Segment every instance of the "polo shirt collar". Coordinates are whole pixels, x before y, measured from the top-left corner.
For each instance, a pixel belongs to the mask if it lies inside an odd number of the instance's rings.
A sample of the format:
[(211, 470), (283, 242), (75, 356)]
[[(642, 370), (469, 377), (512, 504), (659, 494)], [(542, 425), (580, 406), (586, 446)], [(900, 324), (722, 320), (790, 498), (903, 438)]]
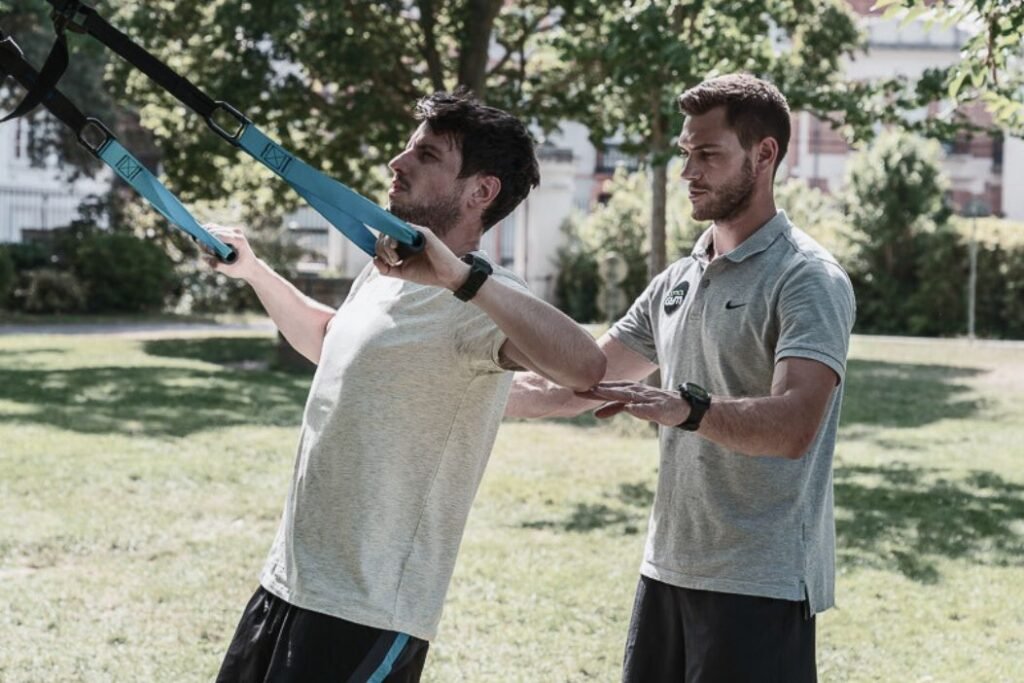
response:
[[(784, 210), (778, 210), (777, 214), (753, 233), (743, 242), (723, 257), (735, 263), (741, 262), (768, 249), (778, 236), (791, 229), (792, 225)], [(698, 239), (692, 251), (692, 257), (705, 265), (709, 262), (708, 251), (712, 238), (713, 228), (709, 227)]]

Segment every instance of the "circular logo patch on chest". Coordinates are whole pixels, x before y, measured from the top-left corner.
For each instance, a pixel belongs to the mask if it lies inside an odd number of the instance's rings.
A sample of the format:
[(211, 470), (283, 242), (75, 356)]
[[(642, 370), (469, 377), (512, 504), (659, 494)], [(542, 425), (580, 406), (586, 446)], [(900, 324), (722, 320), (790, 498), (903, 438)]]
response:
[(663, 309), (666, 314), (671, 314), (681, 306), (691, 285), (688, 281), (684, 281), (673, 288), (666, 296), (663, 301)]

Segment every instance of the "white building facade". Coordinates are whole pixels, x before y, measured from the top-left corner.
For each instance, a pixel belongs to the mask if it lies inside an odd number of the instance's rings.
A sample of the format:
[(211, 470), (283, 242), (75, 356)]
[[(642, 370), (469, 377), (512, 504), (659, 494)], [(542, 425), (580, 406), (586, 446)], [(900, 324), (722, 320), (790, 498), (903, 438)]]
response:
[[(885, 19), (871, 10), (875, 0), (849, 0), (851, 6), (861, 17), (862, 27), (867, 35), (868, 52), (846, 61), (845, 76), (855, 81), (905, 76), (912, 80), (921, 76), (927, 69), (947, 67), (955, 63), (969, 35), (962, 29), (915, 21), (905, 24), (898, 18)], [(945, 147), (943, 168), (950, 181), (949, 201), (954, 208), (961, 211), (980, 202), (990, 214), (1024, 221), (1024, 202), (1013, 189), (1024, 186), (1024, 161), (1021, 157), (1022, 141), (1009, 137), (978, 134), (962, 136)], [(805, 111), (794, 115), (792, 140), (784, 171), (788, 176), (804, 179), (812, 186), (828, 192), (838, 192), (845, 182), (846, 167), (853, 150), (829, 125), (816, 119)], [(963, 110), (973, 122), (985, 126), (992, 124), (992, 118), (979, 106)], [(937, 114), (942, 104), (917, 113), (922, 117)]]
[(67, 225), (79, 216), (79, 206), (89, 195), (103, 195), (110, 191), (111, 173), (101, 173), (96, 179), (84, 178), (69, 183), (54, 159), (50, 159), (42, 166), (32, 166), (28, 153), (29, 135), (27, 120), (17, 119), (0, 125), (0, 243), (17, 243), (31, 238), (35, 234)]

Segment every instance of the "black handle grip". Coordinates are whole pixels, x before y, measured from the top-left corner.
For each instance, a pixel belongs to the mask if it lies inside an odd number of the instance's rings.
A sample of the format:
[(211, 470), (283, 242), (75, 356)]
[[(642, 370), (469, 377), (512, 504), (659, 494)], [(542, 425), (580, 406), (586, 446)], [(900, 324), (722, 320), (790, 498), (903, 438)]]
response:
[(396, 249), (398, 255), (402, 260), (422, 252), (425, 247), (426, 241), (422, 233), (417, 231), (416, 236), (412, 244), (398, 243)]
[(221, 262), (229, 265), (235, 263), (238, 258), (238, 252), (231, 244), (224, 244), (228, 251), (223, 257), (216, 248), (210, 245), (201, 241), (194, 235), (189, 235), (192, 241), (202, 250), (213, 256)]
[(221, 257), (218, 253), (217, 258), (223, 262), (230, 265), (236, 262), (238, 258), (238, 253), (236, 249), (230, 245), (226, 245), (230, 248), (227, 256)]

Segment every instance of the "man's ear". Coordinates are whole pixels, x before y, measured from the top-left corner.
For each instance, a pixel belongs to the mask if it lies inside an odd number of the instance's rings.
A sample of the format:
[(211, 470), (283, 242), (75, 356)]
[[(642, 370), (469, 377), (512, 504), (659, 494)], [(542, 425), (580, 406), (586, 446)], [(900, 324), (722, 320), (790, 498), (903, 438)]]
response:
[(775, 173), (775, 164), (780, 152), (778, 141), (772, 137), (766, 137), (758, 144), (756, 162), (757, 170), (759, 173), (763, 171), (771, 175)]
[(501, 181), (496, 176), (484, 175), (479, 175), (474, 180), (474, 189), (470, 197), (470, 205), (484, 209), (495, 201), (501, 190)]

